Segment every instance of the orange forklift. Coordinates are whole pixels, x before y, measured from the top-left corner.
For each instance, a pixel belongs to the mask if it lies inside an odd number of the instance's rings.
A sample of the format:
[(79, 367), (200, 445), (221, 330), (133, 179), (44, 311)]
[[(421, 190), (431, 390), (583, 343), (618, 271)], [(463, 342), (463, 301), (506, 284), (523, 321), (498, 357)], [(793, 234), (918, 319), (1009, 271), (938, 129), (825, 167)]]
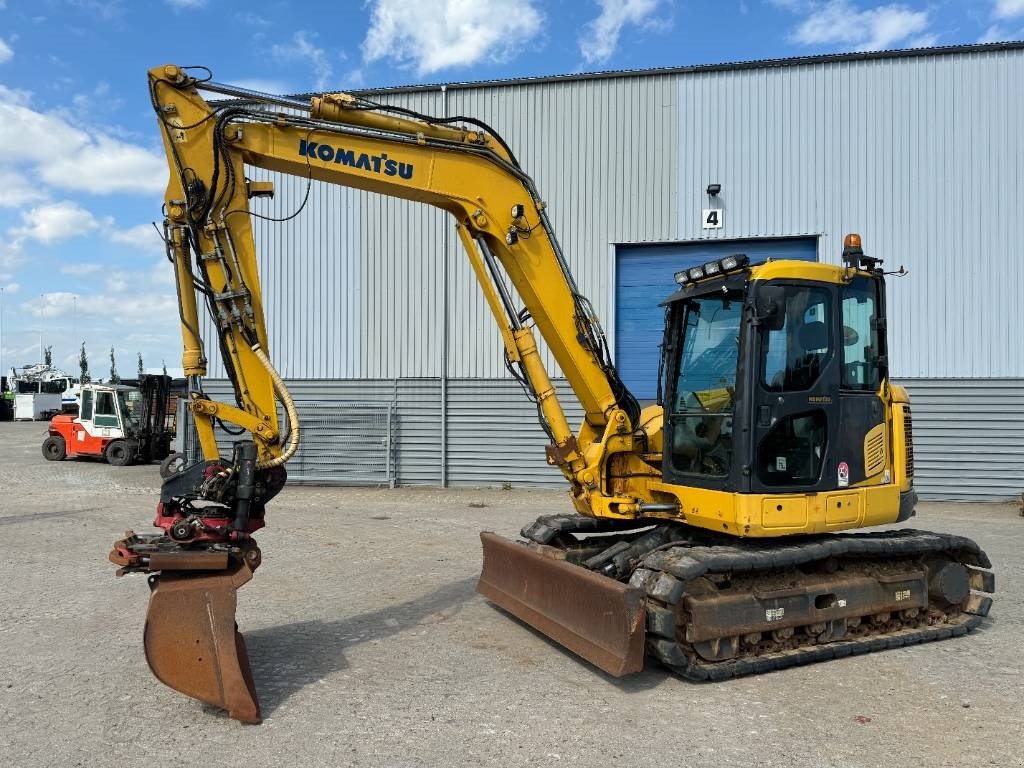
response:
[(88, 457), (105, 459), (110, 465), (119, 466), (163, 460), (169, 455), (174, 432), (168, 425), (168, 407), (171, 379), (162, 375), (139, 376), (139, 387), (116, 384), (87, 384), (82, 386), (80, 410), (78, 416), (64, 414), (55, 416), (49, 423), (48, 434), (42, 445), (42, 454), (48, 461), (60, 461), (66, 458)]

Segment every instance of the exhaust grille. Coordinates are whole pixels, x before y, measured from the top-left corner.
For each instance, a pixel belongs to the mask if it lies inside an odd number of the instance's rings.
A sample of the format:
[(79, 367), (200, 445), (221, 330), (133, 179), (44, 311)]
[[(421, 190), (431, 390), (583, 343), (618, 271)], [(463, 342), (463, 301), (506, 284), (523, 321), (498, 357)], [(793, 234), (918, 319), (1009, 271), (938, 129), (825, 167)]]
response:
[(906, 471), (907, 477), (914, 477), (914, 455), (912, 429), (912, 422), (911, 409), (909, 405), (903, 404), (904, 433), (906, 461)]

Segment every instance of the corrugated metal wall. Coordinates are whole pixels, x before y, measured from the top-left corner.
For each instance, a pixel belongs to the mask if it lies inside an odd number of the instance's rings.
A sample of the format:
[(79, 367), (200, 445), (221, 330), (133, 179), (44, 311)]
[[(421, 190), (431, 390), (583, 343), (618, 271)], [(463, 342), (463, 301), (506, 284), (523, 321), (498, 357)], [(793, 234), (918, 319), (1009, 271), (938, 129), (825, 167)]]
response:
[[(320, 402), (324, 404), (395, 403), (396, 409), (395, 435), (397, 483), (407, 485), (435, 485), (492, 486), (499, 485), (564, 487), (562, 473), (546, 464), (545, 447), (549, 440), (538, 425), (536, 410), (514, 380), (450, 379), (447, 389), (448, 427), (442, 428), (441, 408), (442, 388), (439, 379), (398, 379), (394, 380), (287, 380), (287, 386), (295, 399), (304, 403)], [(555, 383), (571, 423), (581, 423), (584, 414), (563, 379)], [(210, 397), (231, 402), (231, 388), (224, 380), (207, 380), (205, 390)], [(447, 439), (447, 469), (442, 462), (442, 441)], [(222, 450), (235, 439), (221, 434)], [(359, 406), (353, 404), (354, 417)]]
[(1024, 494), (1024, 379), (936, 379), (936, 380), (902, 380), (911, 395), (915, 452), (915, 486), (922, 497), (936, 499), (994, 499), (1015, 497)]
[[(837, 262), (844, 232), (861, 231), (869, 252), (910, 269), (910, 278), (890, 280), (890, 342), (893, 371), (914, 393), (920, 490), (929, 495), (1010, 495), (1024, 483), (1019, 451), (1024, 350), (1016, 305), (1024, 290), (1024, 271), (1016, 265), (1016, 229), (1024, 193), (1019, 125), (1024, 124), (1024, 50), (1005, 50), (572, 80), (459, 86), (378, 93), (374, 98), (434, 114), (473, 115), (498, 128), (536, 180), (581, 287), (610, 326), (612, 322), (614, 244), (820, 234), (820, 258)], [(496, 330), (445, 214), (416, 204), (314, 183), (306, 209), (286, 224), (256, 221), (273, 355), (284, 375), (312, 394), (358, 400), (398, 384), (402, 424), (400, 482), (560, 484), (560, 476), (543, 463), (543, 438), (516, 384), (505, 378)], [(275, 179), (279, 197), (261, 212), (287, 216), (299, 207), (306, 180), (259, 172), (255, 176)], [(709, 205), (705, 186), (722, 183), (723, 230), (701, 230), (700, 210)], [(222, 375), (214, 343), (208, 343), (212, 376)]]
[[(446, 375), (453, 378), (506, 378), (498, 332), (454, 232), (452, 217), (424, 205), (313, 182), (310, 200), (300, 214), (284, 224), (254, 220), (275, 359), (287, 360), (286, 375), (297, 377), (415, 378)], [(430, 114), (467, 115), (486, 121), (503, 135), (537, 183), (582, 292), (593, 301), (600, 317), (609, 317), (612, 292), (610, 242), (674, 239), (676, 226), (677, 138), (676, 79), (668, 75), (494, 87), (424, 90), (383, 94), (373, 98)], [(307, 179), (260, 171), (257, 177), (274, 179), (279, 197), (266, 210), (281, 218), (296, 211), (306, 191)], [(442, 370), (444, 281), (448, 279), (448, 369)], [(223, 375), (211, 334), (206, 334), (212, 376)], [(331, 295), (344, 305), (342, 310), (327, 306)], [(552, 375), (559, 373), (550, 356), (546, 356)]]
[[(912, 275), (889, 281), (890, 353), (895, 377), (1024, 377), (1024, 347), (1019, 338), (1021, 324), (1015, 308), (1024, 290), (1024, 270), (1018, 265), (1019, 213), (1024, 207), (1024, 159), (1019, 127), (1024, 123), (1024, 50), (833, 62), (786, 67), (696, 73), (679, 77), (681, 135), (679, 232), (681, 238), (822, 234), (820, 258), (838, 264), (844, 232), (861, 232), (867, 252), (885, 259), (890, 270), (904, 264)], [(700, 210), (709, 204), (704, 190), (709, 182), (721, 183), (725, 227), (711, 232), (701, 230)]]
[[(1024, 492), (1024, 379), (1004, 380), (951, 379), (947, 380), (902, 380), (912, 397), (915, 447), (916, 487), (924, 498), (984, 500), (1011, 497)], [(448, 382), (447, 483), (464, 486), (496, 486), (506, 482), (516, 486), (565, 487), (561, 473), (546, 464), (544, 449), (547, 440), (537, 423), (535, 410), (514, 381), (458, 379)], [(396, 429), (397, 481), (406, 485), (441, 485), (445, 472), (442, 462), (441, 385), (437, 379), (401, 380), (327, 381), (291, 380), (287, 384), (298, 401), (323, 403), (394, 402), (397, 407)], [(582, 412), (563, 380), (558, 382), (559, 394), (572, 424), (582, 420)], [(231, 400), (227, 383), (210, 381), (205, 389), (211, 396)]]

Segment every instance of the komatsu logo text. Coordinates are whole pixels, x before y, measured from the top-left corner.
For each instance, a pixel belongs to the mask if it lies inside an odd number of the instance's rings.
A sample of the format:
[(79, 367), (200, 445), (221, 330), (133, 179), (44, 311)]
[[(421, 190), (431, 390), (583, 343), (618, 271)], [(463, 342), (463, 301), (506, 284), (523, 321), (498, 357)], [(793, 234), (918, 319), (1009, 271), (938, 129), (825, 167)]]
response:
[(339, 147), (334, 147), (330, 145), (301, 139), (299, 143), (299, 152), (300, 156), (318, 159), (325, 162), (330, 162), (368, 171), (386, 176), (397, 176), (403, 179), (411, 179), (413, 174), (413, 164), (389, 159), (386, 153), (378, 155), (370, 155), (366, 153), (359, 153)]

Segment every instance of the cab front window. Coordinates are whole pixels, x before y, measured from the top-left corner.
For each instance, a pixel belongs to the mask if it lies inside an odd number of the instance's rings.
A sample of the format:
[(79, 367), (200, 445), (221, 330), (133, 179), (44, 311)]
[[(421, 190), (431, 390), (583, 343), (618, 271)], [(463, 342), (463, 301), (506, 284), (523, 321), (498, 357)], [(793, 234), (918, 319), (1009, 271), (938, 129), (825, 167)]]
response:
[(738, 363), (740, 326), (743, 302), (739, 296), (726, 295), (695, 298), (688, 302), (683, 317), (681, 332), (683, 343), (670, 411), (672, 442), (671, 460), (676, 470), (685, 473), (722, 477), (728, 474), (732, 457), (733, 404)]

